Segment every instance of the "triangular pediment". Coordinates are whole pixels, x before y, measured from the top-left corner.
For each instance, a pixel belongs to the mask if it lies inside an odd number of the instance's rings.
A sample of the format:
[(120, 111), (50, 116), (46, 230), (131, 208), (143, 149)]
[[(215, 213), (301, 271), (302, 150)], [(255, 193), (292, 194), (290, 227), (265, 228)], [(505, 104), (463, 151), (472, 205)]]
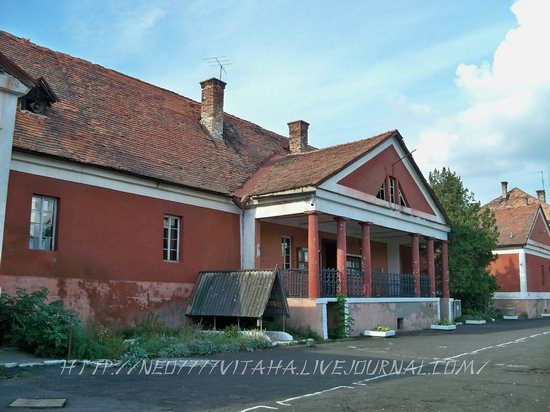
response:
[(385, 208), (402, 211), (408, 214), (414, 215), (446, 224), (445, 215), (438, 202), (411, 155), (400, 138), (391, 138), (382, 145), (346, 167), (320, 187)]
[(536, 214), (529, 236), (529, 240), (543, 245), (550, 246), (550, 231), (548, 223), (545, 217), (541, 207), (539, 207)]
[[(338, 181), (338, 184), (378, 198), (382, 197), (382, 199), (395, 204), (402, 205), (404, 199), (405, 206), (428, 214), (435, 215), (434, 209), (431, 205), (422, 189), (413, 175), (399, 155), (395, 147), (391, 145), (360, 166)], [(398, 195), (401, 193), (403, 199)]]

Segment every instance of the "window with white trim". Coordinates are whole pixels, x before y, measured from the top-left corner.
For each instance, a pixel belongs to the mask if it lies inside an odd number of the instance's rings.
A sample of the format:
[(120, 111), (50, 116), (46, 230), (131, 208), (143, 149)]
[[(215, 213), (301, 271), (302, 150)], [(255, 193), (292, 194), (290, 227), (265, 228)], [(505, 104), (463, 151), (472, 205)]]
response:
[(55, 250), (55, 241), (57, 205), (57, 199), (50, 197), (34, 195), (32, 198), (30, 223), (29, 244), (29, 249), (42, 250)]
[(396, 203), (395, 200), (395, 189), (396, 181), (394, 177), (390, 177), (389, 180), (390, 191), (389, 192), (390, 198), (390, 202), (392, 203)]
[(163, 260), (171, 262), (179, 262), (180, 236), (180, 218), (175, 216), (165, 215), (164, 218), (164, 227), (163, 250)]
[(291, 238), (287, 236), (282, 236), (281, 241), (281, 249), (283, 261), (283, 268), (284, 270), (291, 269)]

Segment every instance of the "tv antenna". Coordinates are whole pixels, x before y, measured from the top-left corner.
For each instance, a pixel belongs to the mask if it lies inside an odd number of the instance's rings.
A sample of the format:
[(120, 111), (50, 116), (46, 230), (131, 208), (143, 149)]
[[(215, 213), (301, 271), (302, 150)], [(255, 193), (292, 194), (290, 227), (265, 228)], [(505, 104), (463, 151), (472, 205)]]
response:
[(219, 80), (222, 80), (222, 73), (223, 73), (227, 74), (226, 67), (227, 66), (232, 64), (229, 59), (225, 56), (213, 56), (215, 57), (204, 58), (203, 60), (207, 62), (208, 63), (210, 67), (219, 67)]
[(542, 170), (540, 171), (532, 172), (535, 173), (540, 173), (541, 177), (542, 185), (542, 189), (545, 190), (544, 172), (543, 170)]

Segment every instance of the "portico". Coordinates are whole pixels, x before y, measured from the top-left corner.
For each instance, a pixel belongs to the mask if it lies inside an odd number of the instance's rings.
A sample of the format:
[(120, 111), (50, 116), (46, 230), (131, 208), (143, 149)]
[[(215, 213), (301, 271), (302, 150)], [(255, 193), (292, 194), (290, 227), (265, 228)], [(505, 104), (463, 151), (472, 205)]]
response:
[[(333, 172), (322, 181), (298, 188), (273, 192), (253, 194), (247, 198), (242, 221), (243, 226), (242, 269), (278, 267), (282, 276), (291, 312), (291, 323), (297, 319), (303, 324), (323, 324), (322, 332), (325, 336), (331, 303), (339, 295), (345, 296), (356, 319), (357, 331), (392, 314), (386, 321), (396, 328), (399, 323), (406, 329), (428, 327), (430, 323), (440, 318), (446, 309), (440, 306), (440, 299), (449, 297), (448, 283), (448, 224), (444, 213), (399, 136), (388, 139), (339, 170)], [(307, 157), (322, 156), (322, 150), (301, 155), (293, 159), (297, 164), (310, 162)], [(273, 175), (290, 173), (286, 164), (287, 170), (271, 171)], [(268, 174), (264, 179), (267, 187), (273, 186)]]

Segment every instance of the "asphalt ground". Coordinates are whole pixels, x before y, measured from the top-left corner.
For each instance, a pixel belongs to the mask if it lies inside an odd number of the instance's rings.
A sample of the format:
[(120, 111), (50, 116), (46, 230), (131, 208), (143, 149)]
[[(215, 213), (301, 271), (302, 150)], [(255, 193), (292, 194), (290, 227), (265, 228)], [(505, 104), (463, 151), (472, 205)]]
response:
[(225, 354), (209, 357), (210, 362), (198, 361), (157, 363), (153, 361), (136, 365), (132, 368), (115, 368), (71, 366), (5, 370), (0, 372), (0, 408), (11, 411), (7, 406), (17, 398), (67, 398), (66, 411), (191, 411), (216, 410), (222, 411), (271, 410), (289, 411), (440, 410), (493, 410), (550, 411), (550, 319), (503, 321), (484, 325), (460, 326), (455, 332), (427, 331), (400, 334), (392, 338), (364, 338), (321, 344), (311, 348), (302, 346), (286, 347), (250, 353)]

